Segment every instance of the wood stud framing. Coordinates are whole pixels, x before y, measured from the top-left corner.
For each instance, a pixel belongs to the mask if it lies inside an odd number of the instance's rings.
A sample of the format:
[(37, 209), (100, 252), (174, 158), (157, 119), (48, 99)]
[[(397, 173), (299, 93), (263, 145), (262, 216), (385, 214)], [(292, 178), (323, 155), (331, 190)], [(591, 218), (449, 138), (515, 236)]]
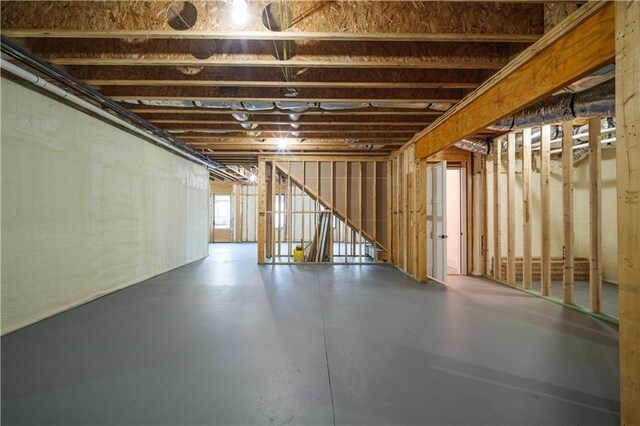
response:
[[(259, 162), (259, 170), (273, 170), (271, 179), (265, 179), (265, 191), (258, 190), (264, 197), (258, 204), (260, 209), (259, 218), (267, 218), (259, 228), (259, 260), (273, 264), (291, 263), (292, 244), (296, 234), (300, 236), (298, 243), (305, 247), (320, 237), (320, 216), (324, 213), (329, 214), (331, 230), (334, 216), (338, 218), (340, 225), (335, 231), (329, 232), (329, 263), (373, 263), (379, 261), (377, 252), (388, 252), (387, 232), (378, 232), (378, 226), (386, 226), (385, 222), (376, 220), (377, 211), (376, 193), (380, 185), (388, 193), (385, 175), (378, 179), (378, 163), (388, 167), (386, 160), (364, 159), (329, 160), (322, 157), (285, 157), (284, 161), (276, 157), (262, 157)], [(336, 181), (342, 181), (343, 209), (336, 205), (339, 185)], [(375, 258), (371, 259), (365, 251), (365, 244), (371, 244)], [(345, 253), (334, 253), (335, 242), (343, 245)], [(344, 173), (339, 177), (335, 167), (338, 162), (344, 165)], [(286, 217), (286, 228), (284, 232), (277, 226), (282, 217)], [(286, 196), (287, 200), (282, 211), (282, 204), (277, 200), (278, 195)], [(362, 200), (373, 200), (373, 206), (368, 203), (365, 211)], [(288, 248), (285, 254), (278, 248), (285, 243)], [(312, 241), (306, 241), (309, 229)], [(333, 241), (341, 233), (342, 241)], [(306, 205), (314, 205), (311, 211)], [(389, 258), (386, 253), (380, 258)], [(276, 184), (269, 184), (273, 178)], [(374, 183), (370, 184), (373, 175)], [(264, 254), (260, 252), (262, 246)]]
[(509, 133), (507, 140), (507, 239), (508, 243), (507, 252), (507, 283), (510, 285), (515, 285), (516, 277), (516, 247), (515, 240), (516, 236), (515, 215), (516, 211), (515, 194), (516, 167), (515, 144), (515, 133)]
[(621, 408), (621, 425), (635, 425), (640, 424), (640, 241), (640, 140), (638, 136), (638, 128), (640, 124), (640, 45), (640, 2), (626, 0), (615, 2), (616, 62), (616, 127), (617, 146), (616, 150), (618, 237), (618, 286), (619, 308)]
[(540, 176), (541, 187), (540, 194), (542, 232), (541, 239), (541, 268), (540, 293), (544, 296), (549, 296), (551, 288), (551, 250), (550, 207), (550, 142), (551, 138), (550, 134), (551, 130), (549, 124), (541, 127), (541, 148), (540, 155), (541, 159)]
[(494, 204), (493, 209), (493, 247), (494, 260), (493, 265), (493, 277), (498, 280), (502, 279), (501, 274), (501, 218), (500, 200), (501, 194), (500, 190), (501, 186), (500, 182), (501, 168), (502, 170), (501, 159), (501, 144), (498, 140), (494, 140), (493, 145), (493, 200)]
[(601, 310), (602, 284), (602, 205), (601, 162), (601, 148), (600, 121), (597, 117), (589, 120), (589, 215), (590, 259), (589, 290), (590, 310), (598, 314)]
[(523, 211), (522, 215), (523, 219), (523, 253), (522, 282), (523, 288), (529, 290), (532, 286), (532, 234), (531, 211), (531, 143), (531, 128), (525, 128), (522, 133), (523, 137), (522, 153), (523, 165)]
[(564, 122), (563, 127), (562, 152), (563, 202), (563, 226), (564, 234), (563, 257), (563, 303), (574, 304), (574, 235), (573, 212), (573, 129), (572, 122)]

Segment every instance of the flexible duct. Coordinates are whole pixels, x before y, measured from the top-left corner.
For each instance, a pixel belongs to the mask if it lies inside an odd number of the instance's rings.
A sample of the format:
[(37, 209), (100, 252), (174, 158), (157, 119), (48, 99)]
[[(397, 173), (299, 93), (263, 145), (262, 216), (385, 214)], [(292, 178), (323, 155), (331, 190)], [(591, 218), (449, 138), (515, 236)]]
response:
[(512, 116), (500, 121), (489, 127), (490, 130), (506, 131), (567, 121), (577, 118), (586, 119), (595, 117), (610, 116), (615, 114), (615, 86), (613, 80), (579, 93), (566, 93), (558, 95), (537, 103)]
[(478, 140), (464, 139), (455, 143), (454, 146), (471, 152), (480, 154), (485, 155), (489, 155), (489, 142), (485, 140)]

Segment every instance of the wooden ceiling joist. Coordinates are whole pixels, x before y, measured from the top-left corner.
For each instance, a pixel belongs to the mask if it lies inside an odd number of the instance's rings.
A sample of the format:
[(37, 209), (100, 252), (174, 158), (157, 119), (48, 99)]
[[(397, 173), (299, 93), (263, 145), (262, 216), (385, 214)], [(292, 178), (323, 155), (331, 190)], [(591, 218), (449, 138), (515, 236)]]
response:
[(475, 88), (492, 75), (493, 70), (479, 70), (467, 69), (447, 70), (372, 68), (368, 69), (330, 68), (307, 68), (303, 69), (285, 68), (287, 76), (283, 76), (283, 70), (279, 68), (207, 67), (194, 68), (194, 74), (184, 74), (187, 70), (177, 67), (155, 67), (139, 66), (135, 67), (117, 66), (69, 66), (65, 69), (72, 75), (90, 84), (119, 85), (133, 85), (137, 82), (146, 85), (153, 85), (155, 81), (165, 82), (169, 85), (199, 85), (261, 87), (352, 87), (427, 88)]
[(266, 131), (281, 132), (298, 131), (302, 133), (308, 133), (313, 131), (336, 132), (346, 131), (353, 132), (357, 131), (362, 132), (372, 131), (379, 132), (389, 132), (416, 133), (424, 128), (423, 124), (406, 125), (386, 124), (382, 126), (376, 125), (357, 123), (350, 123), (339, 125), (329, 125), (325, 124), (317, 125), (303, 125), (296, 129), (286, 124), (274, 123), (260, 124), (254, 129), (246, 129), (237, 122), (236, 123), (218, 124), (213, 125), (205, 124), (179, 123), (163, 126), (168, 132), (201, 131)]
[(84, 65), (135, 66), (142, 66), (227, 67), (237, 66), (248, 67), (271, 67), (280, 68), (284, 67), (305, 68), (356, 68), (360, 69), (375, 68), (437, 69), (499, 69), (507, 65), (507, 60), (484, 61), (452, 60), (443, 61), (437, 60), (424, 60), (420, 58), (373, 58), (369, 60), (354, 60), (346, 56), (333, 58), (329, 56), (325, 57), (302, 57), (298, 56), (285, 62), (266, 55), (249, 55), (242, 57), (231, 57), (216, 56), (206, 59), (188, 58), (163, 58), (159, 57), (151, 58), (93, 58), (79, 57), (63, 58), (44, 56), (46, 61), (56, 65), (73, 65), (80, 66)]
[(289, 66), (293, 67), (366, 68), (461, 68), (498, 69), (505, 65), (512, 53), (523, 49), (526, 45), (510, 45), (486, 43), (458, 43), (454, 44), (434, 43), (397, 43), (389, 42), (367, 43), (360, 42), (346, 43), (339, 46), (332, 42), (300, 42), (286, 49), (274, 47), (273, 41), (260, 42), (221, 41), (209, 40), (197, 42), (192, 40), (147, 40), (133, 44), (118, 40), (86, 39), (77, 40), (61, 39), (30, 39), (27, 44), (32, 52), (52, 63), (68, 65), (99, 65), (160, 66), (165, 65), (221, 67), (238, 65), (256, 67), (276, 67)]
[[(410, 9), (403, 2), (389, 1), (337, 1), (313, 11), (311, 20), (306, 18), (313, 3), (302, 1), (288, 1), (292, 23), (284, 32), (271, 31), (262, 24), (261, 13), (271, 0), (256, 0), (249, 3), (248, 18), (241, 28), (231, 20), (231, 2), (219, 1), (192, 1), (196, 13), (181, 11), (174, 15), (182, 22), (172, 23), (167, 17), (171, 1), (136, 2), (134, 7), (129, 2), (109, 1), (89, 3), (70, 1), (28, 2), (16, 1), (2, 2), (1, 23), (4, 34), (11, 37), (128, 38), (200, 38), (262, 40), (285, 39), (291, 40), (362, 41), (412, 41), (431, 40), (456, 43), (462, 41), (487, 42), (532, 42), (542, 34), (544, 29), (543, 9), (541, 5), (526, 3), (471, 2), (462, 7), (454, 2), (412, 2)], [(176, 31), (170, 24), (189, 29)]]
[[(297, 113), (302, 117), (311, 116), (315, 119), (318, 117), (327, 117), (331, 119), (336, 116), (363, 117), (363, 116), (375, 119), (379, 116), (403, 116), (426, 117), (441, 116), (443, 112), (425, 109), (421, 110), (401, 108), (367, 108), (369, 109), (343, 110), (326, 110), (312, 109)], [(247, 113), (252, 115), (257, 114), (261, 116), (286, 116), (290, 114), (290, 111), (277, 110), (265, 111), (236, 111), (228, 109), (198, 108), (177, 108), (148, 106), (142, 107), (135, 106), (130, 108), (131, 111), (149, 119), (148, 115), (167, 114), (185, 114), (210, 115), (228, 115), (230, 118), (232, 113)]]
[[(297, 130), (299, 137), (304, 137), (312, 135), (322, 135), (321, 138), (367, 138), (373, 135), (395, 135), (395, 137), (406, 136), (407, 139), (413, 136), (416, 132), (409, 130), (340, 130), (311, 130), (307, 131), (303, 130)], [(214, 133), (206, 134), (191, 132), (193, 133), (175, 133), (181, 139), (197, 139), (210, 138), (214, 135), (234, 136), (241, 136), (265, 138), (282, 138), (293, 137), (290, 131), (267, 131), (239, 129), (237, 130), (230, 130), (223, 133)], [(170, 132), (174, 132), (177, 130), (167, 129)], [(258, 135), (254, 136), (251, 135), (258, 133)]]
[(409, 143), (416, 143), (416, 156), (421, 159), (432, 155), (464, 138), (525, 107), (552, 94), (561, 88), (594, 71), (614, 61), (615, 57), (614, 9), (612, 2), (588, 2), (511, 62), (511, 63), (462, 101), (413, 138)]
[[(368, 122), (364, 121), (274, 121), (267, 121), (255, 120), (253, 118), (243, 123), (257, 124), (261, 126), (283, 126), (300, 125), (300, 128), (311, 128), (308, 126), (325, 126), (329, 127), (338, 126), (363, 126), (368, 128), (373, 126), (377, 127), (398, 126), (409, 127), (424, 126), (429, 123), (428, 120), (412, 121), (372, 121)], [(191, 120), (169, 119), (149, 119), (148, 121), (153, 124), (192, 125), (200, 126), (223, 125), (231, 124), (236, 128), (242, 123), (234, 119), (224, 120)]]
[(270, 87), (283, 88), (335, 88), (352, 89), (356, 88), (379, 89), (475, 89), (479, 84), (463, 82), (457, 83), (434, 83), (430, 82), (418, 83), (392, 82), (312, 82), (278, 81), (269, 82), (261, 81), (240, 81), (222, 80), (218, 81), (204, 80), (108, 80), (86, 79), (85, 83), (95, 86), (168, 86), (180, 87), (182, 86), (193, 87), (239, 87), (272, 88)]
[[(285, 150), (277, 144), (257, 144), (219, 145), (215, 146), (197, 147), (193, 147), (199, 150), (213, 150), (214, 153), (222, 153), (230, 151), (238, 152), (259, 150), (266, 151), (281, 151)], [(362, 148), (354, 147), (345, 144), (325, 145), (312, 145), (290, 144), (286, 146), (286, 151), (308, 151), (312, 152), (317, 151), (323, 151), (327, 152), (336, 151), (352, 151), (356, 150), (369, 151), (372, 149), (363, 146)], [(397, 146), (385, 145), (381, 145), (375, 150), (385, 151), (389, 151), (397, 148)]]
[[(403, 138), (385, 137), (377, 137), (353, 139), (349, 139), (344, 137), (329, 138), (321, 137), (323, 138), (301, 139), (293, 139), (294, 143), (299, 144), (327, 145), (338, 144), (342, 145), (353, 144), (385, 144), (396, 145), (404, 143), (407, 140)], [(282, 138), (243, 138), (233, 137), (218, 136), (212, 137), (208, 140), (204, 139), (199, 139), (195, 141), (187, 141), (190, 146), (215, 146), (221, 144), (248, 144), (252, 143), (267, 144), (277, 144)], [(179, 139), (184, 141), (185, 139), (181, 137)]]
[(286, 91), (278, 89), (270, 89), (242, 88), (229, 93), (214, 87), (210, 88), (174, 87), (126, 87), (108, 86), (102, 88), (101, 92), (115, 100), (155, 100), (188, 101), (235, 101), (258, 102), (344, 102), (367, 103), (380, 101), (391, 103), (405, 103), (409, 102), (426, 103), (455, 103), (464, 97), (464, 91), (451, 89), (405, 89), (372, 91), (368, 89), (341, 90), (337, 89), (310, 89), (300, 90), (296, 97), (288, 96)]

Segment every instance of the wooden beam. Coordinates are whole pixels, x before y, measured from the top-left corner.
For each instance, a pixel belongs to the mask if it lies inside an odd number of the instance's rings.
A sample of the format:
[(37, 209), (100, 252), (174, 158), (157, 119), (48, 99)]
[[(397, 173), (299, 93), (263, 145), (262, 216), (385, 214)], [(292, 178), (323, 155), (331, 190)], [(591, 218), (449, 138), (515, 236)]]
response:
[(523, 141), (522, 149), (523, 155), (523, 214), (522, 212), (523, 220), (523, 277), (522, 282), (523, 288), (529, 290), (532, 286), (532, 233), (531, 210), (531, 143), (531, 128), (525, 128), (522, 133)]
[(493, 277), (498, 280), (501, 279), (501, 235), (501, 187), (500, 182), (501, 168), (501, 144), (498, 139), (494, 139), (493, 144), (493, 204), (493, 229), (494, 237), (493, 242), (494, 254)]
[(541, 229), (542, 233), (541, 240), (541, 289), (540, 291), (543, 296), (549, 296), (551, 287), (551, 252), (550, 239), (551, 235), (550, 200), (550, 134), (551, 130), (549, 125), (545, 125), (541, 127), (541, 149), (540, 153), (541, 159), (540, 175), (541, 189), (540, 195), (541, 213)]
[(563, 302), (569, 304), (574, 304), (574, 235), (573, 212), (573, 127), (572, 122), (564, 122), (562, 125), (563, 129), (562, 150), (562, 170), (563, 192), (562, 200), (563, 208), (563, 230), (564, 236), (563, 259)]
[(507, 242), (507, 284), (515, 286), (516, 278), (516, 236), (515, 217), (516, 213), (515, 204), (516, 164), (515, 151), (516, 135), (512, 132), (507, 137)]
[(618, 253), (618, 277), (621, 404), (621, 425), (640, 425), (640, 245), (640, 140), (637, 135), (640, 124), (640, 30), (638, 24), (640, 20), (640, 2), (627, 0), (615, 2), (616, 18), (616, 152)]
[[(269, 0), (248, 2), (247, 17), (241, 29), (229, 17), (232, 13), (232, 4), (223, 0), (211, 1), (192, 0), (193, 12), (178, 10), (174, 24), (167, 17), (171, 1), (161, 1), (134, 3), (113, 1), (82, 3), (72, 1), (2, 2), (0, 25), (5, 36), (22, 37), (154, 39), (158, 38), (197, 39), (348, 41), (420, 41), (427, 40), (451, 43), (466, 41), (483, 42), (532, 42), (544, 32), (543, 10), (540, 5), (520, 3), (470, 3), (462, 8), (454, 2), (414, 2), (409, 8), (403, 2), (385, 1), (333, 1), (330, 7), (321, 7), (310, 13), (310, 2), (288, 1), (287, 6), (294, 19), (285, 31), (270, 31), (262, 22), (262, 13)], [(183, 30), (173, 29), (179, 23)], [(482, 29), (468, 32), (467, 28)], [(305, 16), (309, 19), (295, 19)]]
[(601, 154), (601, 126), (599, 118), (591, 118), (589, 122), (589, 217), (590, 261), (589, 288), (590, 310), (595, 313), (601, 313), (602, 283), (602, 205)]
[(548, 96), (564, 86), (612, 62), (615, 54), (614, 41), (614, 15), (613, 4), (609, 2), (588, 2), (565, 20), (524, 51), (493, 77), (411, 140), (416, 143), (417, 154), (418, 158), (425, 158), (513, 113), (518, 111), (532, 103)]

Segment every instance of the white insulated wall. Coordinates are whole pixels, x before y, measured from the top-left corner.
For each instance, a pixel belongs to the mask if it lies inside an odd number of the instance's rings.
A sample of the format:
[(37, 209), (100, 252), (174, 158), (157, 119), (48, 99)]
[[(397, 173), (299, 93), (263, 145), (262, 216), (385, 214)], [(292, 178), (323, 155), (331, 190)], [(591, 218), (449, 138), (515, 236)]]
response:
[(1, 133), (2, 165), (2, 223), (1, 316), (3, 334), (17, 329), (72, 307), (206, 256), (208, 249), (208, 173), (205, 168), (181, 158), (117, 128), (3, 78), (1, 89), (2, 113)]

